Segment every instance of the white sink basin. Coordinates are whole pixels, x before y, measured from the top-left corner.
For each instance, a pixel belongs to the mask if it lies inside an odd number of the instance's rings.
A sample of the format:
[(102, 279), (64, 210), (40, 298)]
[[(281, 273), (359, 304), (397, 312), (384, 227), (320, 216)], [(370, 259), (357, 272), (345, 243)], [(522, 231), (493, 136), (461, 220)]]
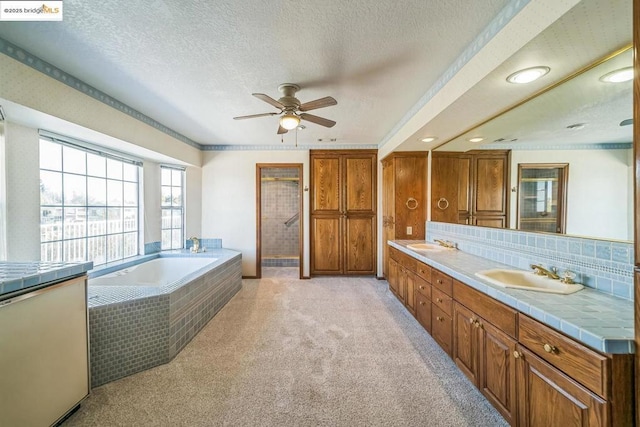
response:
[(445, 250), (448, 249), (444, 247), (436, 244), (426, 243), (418, 243), (414, 244), (411, 244), (407, 245), (407, 248), (415, 251), (424, 252), (436, 252)]
[(479, 272), (474, 275), (495, 285), (507, 288), (512, 288), (542, 292), (561, 294), (570, 294), (583, 289), (583, 285), (579, 284), (566, 284), (556, 280), (543, 276), (537, 275), (532, 272), (518, 270), (502, 269), (492, 269)]

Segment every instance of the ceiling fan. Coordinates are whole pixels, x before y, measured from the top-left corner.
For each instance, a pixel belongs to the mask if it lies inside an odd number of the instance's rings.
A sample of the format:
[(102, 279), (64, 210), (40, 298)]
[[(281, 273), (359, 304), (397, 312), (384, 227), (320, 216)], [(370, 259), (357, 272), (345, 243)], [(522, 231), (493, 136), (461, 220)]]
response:
[(268, 103), (280, 110), (279, 112), (274, 112), (257, 114), (234, 117), (234, 120), (239, 120), (267, 116), (281, 115), (277, 134), (283, 134), (295, 128), (299, 125), (301, 119), (330, 128), (334, 126), (337, 122), (324, 118), (306, 113), (308, 111), (329, 106), (336, 105), (337, 101), (332, 97), (328, 96), (301, 104), (299, 100), (295, 97), (295, 93), (301, 89), (298, 85), (289, 83), (279, 85), (278, 89), (283, 95), (280, 99), (276, 100), (266, 94), (254, 93), (252, 95), (263, 101)]

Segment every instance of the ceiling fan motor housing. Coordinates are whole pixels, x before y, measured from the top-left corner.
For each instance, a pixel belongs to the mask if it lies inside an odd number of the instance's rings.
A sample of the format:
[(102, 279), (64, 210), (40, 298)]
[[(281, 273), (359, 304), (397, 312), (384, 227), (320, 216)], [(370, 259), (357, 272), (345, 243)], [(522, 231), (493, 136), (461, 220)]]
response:
[(294, 113), (298, 109), (301, 104), (299, 100), (295, 97), (295, 93), (301, 89), (298, 85), (289, 83), (279, 85), (278, 89), (283, 95), (278, 101), (285, 107), (282, 111)]

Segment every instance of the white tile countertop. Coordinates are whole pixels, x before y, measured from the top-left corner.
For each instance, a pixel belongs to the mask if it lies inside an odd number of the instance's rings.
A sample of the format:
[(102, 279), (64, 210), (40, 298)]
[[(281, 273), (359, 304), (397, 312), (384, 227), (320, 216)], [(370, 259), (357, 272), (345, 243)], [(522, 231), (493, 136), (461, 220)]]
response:
[(68, 262), (51, 262), (29, 261), (27, 262), (0, 262), (0, 300), (12, 297), (43, 285), (56, 283), (69, 278), (83, 274), (93, 268), (93, 262), (72, 263)]
[(632, 301), (602, 293), (587, 287), (570, 295), (561, 295), (499, 287), (476, 277), (475, 272), (495, 268), (516, 268), (457, 250), (449, 250), (429, 253), (428, 255), (414, 251), (406, 247), (408, 244), (422, 243), (426, 241), (406, 240), (388, 241), (391, 246), (441, 271), (475, 289), (533, 318), (564, 333), (582, 343), (597, 350), (607, 353), (623, 354), (634, 353), (634, 309)]

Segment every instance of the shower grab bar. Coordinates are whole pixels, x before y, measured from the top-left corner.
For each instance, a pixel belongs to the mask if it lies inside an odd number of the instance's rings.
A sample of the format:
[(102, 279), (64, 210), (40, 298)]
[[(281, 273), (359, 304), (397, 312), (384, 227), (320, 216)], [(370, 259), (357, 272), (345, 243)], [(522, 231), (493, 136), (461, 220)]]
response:
[(290, 218), (286, 221), (285, 220), (284, 225), (288, 227), (294, 222), (299, 219), (299, 212), (295, 214)]

